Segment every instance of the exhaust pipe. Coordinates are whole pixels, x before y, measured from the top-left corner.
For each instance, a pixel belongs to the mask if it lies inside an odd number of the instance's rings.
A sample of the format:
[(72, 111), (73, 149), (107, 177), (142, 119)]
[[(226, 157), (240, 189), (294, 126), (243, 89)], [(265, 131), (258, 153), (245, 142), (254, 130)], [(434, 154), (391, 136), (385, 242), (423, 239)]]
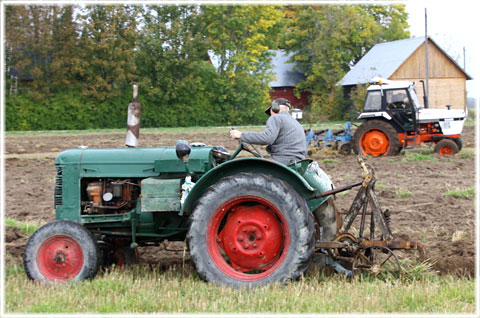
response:
[(138, 86), (133, 84), (133, 100), (128, 107), (127, 124), (126, 147), (138, 147), (139, 145), (140, 115), (141, 117), (141, 107), (140, 102), (139, 104), (137, 100), (138, 94)]

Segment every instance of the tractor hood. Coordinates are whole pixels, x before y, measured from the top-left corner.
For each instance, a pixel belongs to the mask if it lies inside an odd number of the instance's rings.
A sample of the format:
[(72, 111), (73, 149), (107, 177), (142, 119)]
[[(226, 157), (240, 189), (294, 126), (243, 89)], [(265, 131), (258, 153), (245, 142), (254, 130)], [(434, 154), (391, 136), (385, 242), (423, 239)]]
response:
[(465, 120), (467, 115), (465, 111), (460, 109), (427, 109), (423, 108), (418, 110), (418, 123), (438, 123), (440, 126), (443, 134), (447, 136), (460, 135), (462, 132)]
[(464, 120), (466, 116), (466, 111), (459, 109), (439, 109), (423, 108), (418, 111), (419, 116), (418, 118), (420, 122), (436, 122), (440, 120), (450, 119), (451, 120)]
[[(85, 177), (141, 177), (158, 176), (166, 174), (186, 174), (186, 168), (185, 163), (176, 156), (175, 147), (159, 147), (155, 148), (113, 148), (109, 149), (103, 148), (76, 148), (67, 150), (60, 153), (54, 162), (58, 165), (74, 165), (80, 169), (79, 173)], [(189, 171), (193, 173), (203, 173), (214, 167), (214, 162), (212, 154), (214, 147), (208, 146), (202, 147), (193, 147), (190, 154), (188, 164)]]

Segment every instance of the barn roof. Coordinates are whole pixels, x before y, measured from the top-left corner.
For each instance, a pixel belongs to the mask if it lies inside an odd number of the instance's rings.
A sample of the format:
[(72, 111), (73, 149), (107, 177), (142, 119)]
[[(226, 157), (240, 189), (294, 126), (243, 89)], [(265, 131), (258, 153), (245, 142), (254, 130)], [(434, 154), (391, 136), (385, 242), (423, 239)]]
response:
[[(369, 83), (372, 78), (376, 76), (385, 78), (389, 78), (425, 41), (425, 37), (413, 37), (415, 38), (406, 39), (383, 43), (376, 44), (343, 78), (338, 84), (342, 86)], [(468, 80), (471, 78), (454, 60), (429, 37), (430, 41), (463, 72)]]
[(286, 54), (283, 50), (276, 50), (272, 52), (275, 54), (272, 58), (272, 69), (271, 69), (275, 76), (275, 80), (274, 80), (269, 83), (271, 88), (278, 87), (293, 87), (297, 85), (306, 78), (302, 72), (295, 68), (296, 63), (289, 63), (288, 61), (293, 55), (293, 53)]

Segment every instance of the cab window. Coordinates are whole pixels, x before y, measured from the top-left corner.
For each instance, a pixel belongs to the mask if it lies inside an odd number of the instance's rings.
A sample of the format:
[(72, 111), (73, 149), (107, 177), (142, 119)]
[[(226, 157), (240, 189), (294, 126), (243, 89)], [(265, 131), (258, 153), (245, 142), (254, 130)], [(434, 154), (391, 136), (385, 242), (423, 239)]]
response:
[(405, 110), (410, 109), (411, 105), (410, 106), (410, 101), (408, 97), (407, 91), (404, 89), (396, 89), (392, 90), (389, 90), (385, 91), (386, 103), (387, 108), (388, 110), (395, 109), (400, 109)]
[(381, 101), (382, 97), (380, 91), (371, 91), (367, 92), (367, 95), (364, 107), (364, 111), (376, 111), (381, 110)]

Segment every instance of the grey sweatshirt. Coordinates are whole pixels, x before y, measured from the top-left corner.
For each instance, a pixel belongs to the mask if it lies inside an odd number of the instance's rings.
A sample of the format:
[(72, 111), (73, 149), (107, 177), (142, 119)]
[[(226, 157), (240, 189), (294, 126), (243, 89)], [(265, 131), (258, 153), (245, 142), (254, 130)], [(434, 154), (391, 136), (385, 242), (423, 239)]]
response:
[(287, 165), (292, 162), (305, 159), (306, 153), (306, 141), (303, 127), (286, 111), (283, 111), (275, 115), (270, 116), (266, 123), (266, 129), (262, 132), (243, 132), (242, 135), (241, 140), (252, 144), (267, 145), (267, 151), (271, 156), (272, 159)]

